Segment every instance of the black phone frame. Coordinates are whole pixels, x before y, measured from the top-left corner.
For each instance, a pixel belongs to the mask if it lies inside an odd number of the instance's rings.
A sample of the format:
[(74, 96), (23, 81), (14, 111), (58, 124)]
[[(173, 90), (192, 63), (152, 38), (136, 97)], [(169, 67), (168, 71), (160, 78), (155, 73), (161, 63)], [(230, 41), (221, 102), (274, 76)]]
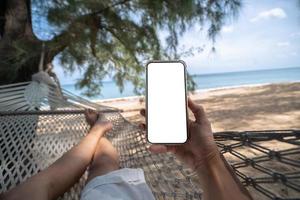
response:
[[(151, 60), (146, 63), (146, 111), (145, 109), (146, 124), (147, 128), (146, 129), (146, 139), (148, 143), (153, 144), (173, 145), (184, 144), (186, 144), (190, 137), (189, 129), (188, 124), (188, 120), (189, 120), (188, 116), (188, 112), (187, 89), (187, 67), (184, 61), (182, 60), (171, 60), (167, 61), (157, 60)], [(149, 141), (148, 136), (148, 111), (147, 113), (148, 107), (148, 65), (151, 63), (179, 63), (183, 64), (184, 68), (184, 72), (185, 96), (185, 101), (186, 119), (186, 123), (187, 131), (186, 129), (187, 137), (187, 138), (185, 142), (181, 143), (153, 143)]]

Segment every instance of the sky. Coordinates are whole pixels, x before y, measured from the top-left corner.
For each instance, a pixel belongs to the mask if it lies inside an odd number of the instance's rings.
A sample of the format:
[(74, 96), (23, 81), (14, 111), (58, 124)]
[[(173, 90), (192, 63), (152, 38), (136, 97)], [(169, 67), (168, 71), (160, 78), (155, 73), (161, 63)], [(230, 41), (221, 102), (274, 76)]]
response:
[(185, 58), (190, 73), (195, 74), (200, 74), (215, 73), (237, 71), (245, 71), (261, 69), (284, 68), (300, 66), (300, 6), (296, 0), (246, 0), (240, 12), (238, 19), (228, 22), (223, 28), (219, 37), (218, 37), (215, 45), (216, 49), (215, 53), (211, 53), (211, 44), (206, 38), (205, 33), (201, 32), (198, 27), (194, 27), (182, 38), (181, 43), (187, 45), (203, 45), (207, 47), (203, 52), (192, 57)]
[[(245, 71), (263, 69), (298, 67), (300, 66), (300, 4), (298, 0), (244, 0), (242, 8), (237, 19), (228, 21), (223, 28), (215, 43), (216, 52), (211, 52), (212, 44), (207, 36), (207, 32), (199, 29), (201, 28), (197, 25), (192, 26), (179, 40), (179, 47), (183, 46), (187, 49), (193, 47), (204, 47), (203, 51), (199, 53), (195, 52), (193, 56), (181, 58), (187, 63), (189, 73), (194, 74), (205, 74), (238, 71)], [(79, 72), (75, 72), (72, 76), (63, 72), (62, 68), (57, 61), (54, 62), (55, 70), (60, 80), (63, 80), (63, 84), (73, 82), (80, 76)]]

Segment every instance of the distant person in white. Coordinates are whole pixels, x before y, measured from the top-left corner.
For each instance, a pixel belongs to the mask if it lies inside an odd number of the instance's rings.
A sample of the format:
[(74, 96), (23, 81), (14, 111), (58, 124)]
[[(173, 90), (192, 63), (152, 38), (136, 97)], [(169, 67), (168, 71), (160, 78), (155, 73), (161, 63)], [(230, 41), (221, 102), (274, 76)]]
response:
[[(24, 182), (16, 187), (5, 193), (0, 195), (0, 199), (10, 200), (12, 199), (49, 200), (56, 199), (70, 189), (78, 180), (89, 166), (87, 183), (81, 194), (81, 200), (127, 200), (131, 199), (136, 200), (150, 200), (155, 199), (145, 180), (143, 170), (141, 169), (130, 169), (126, 168), (120, 169), (118, 153), (111, 143), (104, 136), (106, 132), (112, 129), (112, 124), (108, 122), (104, 122), (98, 114), (90, 110), (86, 112), (86, 120), (92, 127), (87, 135), (75, 146), (50, 166), (44, 170), (28, 179)], [(173, 152), (177, 158), (184, 162), (191, 168), (197, 172), (203, 191), (203, 196), (205, 200), (247, 200), (252, 199), (247, 190), (243, 187), (219, 152), (216, 144), (214, 140), (210, 124), (206, 116), (203, 108), (189, 99), (188, 104), (195, 117), (195, 121), (189, 120), (189, 133), (190, 137), (187, 143), (180, 145), (151, 145), (149, 149), (152, 153), (158, 153)], [(145, 110), (141, 110), (141, 114), (145, 116)], [(165, 126), (172, 126), (170, 123)]]

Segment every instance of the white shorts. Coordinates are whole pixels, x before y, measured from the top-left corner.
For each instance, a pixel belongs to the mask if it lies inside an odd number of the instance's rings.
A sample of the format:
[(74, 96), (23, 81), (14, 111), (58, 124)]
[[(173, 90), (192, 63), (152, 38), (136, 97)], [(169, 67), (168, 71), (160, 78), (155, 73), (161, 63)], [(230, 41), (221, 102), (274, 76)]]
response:
[(81, 200), (153, 200), (155, 199), (148, 185), (146, 184), (143, 170), (139, 168), (137, 169), (123, 168), (109, 173), (104, 175), (93, 178), (84, 188), (81, 194)]

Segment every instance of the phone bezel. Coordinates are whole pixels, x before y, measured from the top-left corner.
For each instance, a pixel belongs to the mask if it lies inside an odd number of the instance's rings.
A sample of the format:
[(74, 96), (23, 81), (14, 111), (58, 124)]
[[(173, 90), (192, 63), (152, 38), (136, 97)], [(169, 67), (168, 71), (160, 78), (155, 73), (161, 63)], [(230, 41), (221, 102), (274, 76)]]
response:
[[(171, 60), (167, 61), (157, 60), (151, 60), (146, 63), (146, 113), (145, 113), (147, 129), (146, 130), (146, 139), (148, 143), (155, 144), (159, 144), (170, 145), (175, 144), (173, 145), (180, 144), (184, 144), (188, 141), (190, 136), (189, 132), (188, 121), (188, 117), (187, 92), (187, 67), (184, 61), (180, 60)], [(184, 68), (184, 75), (185, 93), (185, 102), (186, 120), (186, 129), (187, 127), (186, 134), (187, 134), (186, 141), (182, 143), (153, 143), (149, 141), (148, 136), (148, 111), (147, 113), (148, 107), (148, 65), (152, 63), (179, 63), (183, 64)]]

